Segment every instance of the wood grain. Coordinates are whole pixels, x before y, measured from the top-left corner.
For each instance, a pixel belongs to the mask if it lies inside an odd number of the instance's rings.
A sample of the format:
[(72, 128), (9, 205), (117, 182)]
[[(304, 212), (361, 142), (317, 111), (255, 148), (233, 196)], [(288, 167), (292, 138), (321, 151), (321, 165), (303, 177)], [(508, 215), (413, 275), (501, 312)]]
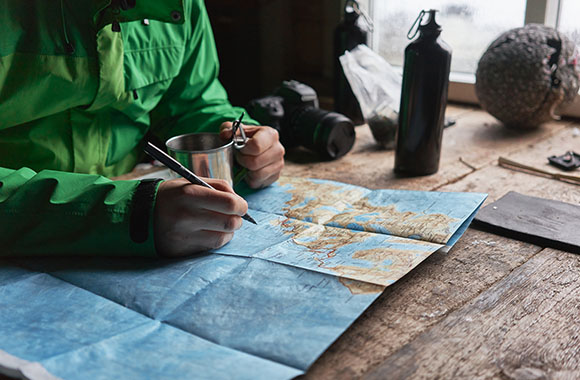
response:
[(580, 325), (578, 321), (580, 310), (580, 256), (547, 248), (532, 258), (504, 279), (480, 295), (464, 307), (452, 313), (437, 325), (420, 335), (400, 349), (365, 378), (372, 379), (394, 379), (461, 378), (478, 379), (497, 378), (520, 379), (580, 379)]
[(308, 371), (305, 379), (346, 379), (358, 377), (380, 363), (401, 348), (413, 338), (443, 319), (450, 313), (468, 302), (491, 285), (503, 278), (539, 251), (539, 247), (504, 238), (483, 232), (469, 229), (452, 250), (448, 253), (435, 253), (412, 272), (387, 289), (381, 296), (357, 321)]
[(455, 131), (444, 140), (443, 149), (445, 157), (456, 158), (461, 157), (464, 162), (477, 169), (484, 167), (495, 161), (500, 156), (507, 156), (514, 152), (521, 150), (545, 140), (565, 129), (569, 122), (553, 122), (547, 123), (536, 129), (528, 130), (519, 130), (509, 129), (499, 123), (490, 115), (480, 110), (475, 110), (458, 119)]
[[(580, 204), (580, 190), (577, 185), (563, 182), (552, 179), (501, 167), (497, 165), (497, 156), (494, 155), (493, 164), (483, 168), (456, 182), (441, 186), (436, 190), (447, 191), (461, 191), (484, 192), (489, 194), (486, 204), (498, 199), (509, 191), (514, 190), (524, 194), (534, 196), (563, 201), (574, 204)], [(523, 163), (538, 167), (548, 171), (558, 170), (547, 164), (547, 157), (568, 150), (580, 150), (580, 136), (576, 136), (574, 131), (575, 125), (571, 125), (560, 129), (552, 135), (533, 143), (515, 146), (512, 153), (507, 157)]]

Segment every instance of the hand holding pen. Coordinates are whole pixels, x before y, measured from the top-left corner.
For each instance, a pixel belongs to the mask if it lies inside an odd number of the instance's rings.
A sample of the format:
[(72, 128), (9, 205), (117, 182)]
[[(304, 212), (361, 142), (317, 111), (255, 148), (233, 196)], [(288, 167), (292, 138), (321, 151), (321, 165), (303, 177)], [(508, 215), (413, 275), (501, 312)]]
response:
[[(198, 185), (214, 190), (217, 190), (209, 184), (166, 153), (151, 143), (147, 142), (144, 149), (146, 153), (189, 181), (191, 184)], [(241, 216), (242, 218), (254, 224), (258, 224), (247, 213)]]
[(246, 202), (236, 194), (228, 183), (222, 180), (199, 178), (154, 146), (147, 142), (146, 152), (183, 176), (185, 178), (161, 182), (159, 187), (155, 204), (154, 219), (155, 247), (161, 255), (172, 257), (189, 255), (221, 247), (232, 239), (234, 231), (241, 227), (243, 218), (253, 222), (247, 213), (248, 207)]

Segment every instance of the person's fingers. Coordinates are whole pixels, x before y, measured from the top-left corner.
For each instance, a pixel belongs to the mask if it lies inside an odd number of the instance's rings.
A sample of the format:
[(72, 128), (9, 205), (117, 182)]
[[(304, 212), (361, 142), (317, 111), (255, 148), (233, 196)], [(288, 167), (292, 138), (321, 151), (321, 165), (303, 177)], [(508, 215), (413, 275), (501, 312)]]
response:
[(250, 187), (255, 189), (263, 187), (268, 186), (276, 181), (280, 176), (280, 174), (284, 166), (284, 161), (280, 161), (269, 165), (256, 171), (249, 171), (245, 179), (246, 182)]
[(221, 139), (225, 141), (231, 139), (232, 135), (233, 123), (231, 122), (225, 122), (220, 125), (220, 130), (219, 134)]
[(249, 138), (244, 148), (240, 150), (243, 154), (256, 156), (261, 154), (266, 151), (275, 144), (279, 144), (279, 139), (278, 132), (274, 128), (266, 127), (255, 127), (258, 129), (251, 129), (251, 132), (246, 129), (245, 128), (246, 134)]
[(252, 171), (256, 171), (274, 163), (282, 162), (283, 165), (285, 150), (281, 144), (274, 144), (268, 149), (259, 155), (253, 155), (245, 154), (240, 152), (236, 157), (238, 162), (243, 166), (247, 168)]
[(163, 182), (158, 189), (154, 212), (154, 238), (156, 249), (159, 254), (172, 257), (189, 255), (217, 248), (222, 246), (232, 239), (234, 231), (242, 226), (242, 217), (247, 211), (247, 203), (242, 198), (235, 194), (229, 185), (224, 181), (210, 179), (206, 181), (216, 188), (215, 189), (194, 185), (183, 179), (178, 179)]
[[(198, 177), (216, 189), (222, 191), (226, 192), (235, 193), (232, 187), (227, 181), (220, 179), (216, 179), (204, 177)], [(178, 179), (167, 180), (162, 182), (159, 188), (170, 188), (174, 192), (179, 192), (181, 187), (186, 186), (192, 185), (192, 183), (187, 180), (183, 178), (176, 178)]]
[(242, 218), (238, 215), (224, 214), (204, 209), (189, 210), (183, 209), (177, 215), (174, 222), (174, 227), (176, 230), (189, 231), (206, 230), (218, 232), (233, 232), (242, 227)]
[(220, 126), (220, 132), (226, 130), (232, 130), (233, 126), (233, 122), (229, 121), (225, 121), (227, 122), (223, 122)]
[(165, 214), (174, 213), (194, 212), (198, 209), (203, 209), (231, 215), (236, 215), (243, 216), (247, 211), (247, 205), (246, 201), (235, 193), (227, 182), (222, 180), (207, 179), (209, 185), (214, 186), (214, 190), (200, 185), (194, 185), (183, 179), (176, 179), (169, 181), (164, 181), (160, 186), (158, 193), (156, 204)]
[(244, 131), (247, 137), (253, 137), (253, 135), (262, 129), (266, 128), (270, 128), (273, 129), (272, 127), (266, 126), (260, 126), (250, 125), (246, 125), (242, 123), (242, 125), (244, 129)]
[(234, 235), (233, 233), (227, 233), (211, 231), (203, 230), (200, 233), (203, 243), (207, 248), (205, 249), (215, 249), (220, 248), (226, 244), (231, 241)]
[[(222, 140), (226, 140), (231, 139), (232, 135), (233, 126), (233, 122), (229, 121), (221, 124), (220, 127), (220, 136)], [(246, 125), (242, 123), (241, 126), (244, 130), (246, 137), (250, 138), (258, 131), (263, 128), (272, 128), (267, 126), (256, 126)], [(237, 132), (238, 137), (240, 134), (240, 132)]]
[(201, 177), (200, 178), (202, 179), (217, 190), (223, 191), (226, 192), (234, 193), (234, 191), (232, 187), (226, 180)]
[[(215, 188), (211, 189), (200, 185), (195, 185), (184, 179), (176, 179), (169, 181), (165, 181), (160, 186), (160, 191), (158, 197), (160, 202), (164, 203), (171, 199), (173, 201), (180, 198), (180, 206), (183, 210), (175, 210), (179, 213), (184, 212), (194, 212), (198, 209), (205, 209), (221, 213), (232, 215), (244, 215), (247, 211), (247, 204), (245, 200), (237, 195), (227, 181), (202, 177), (202, 179)], [(167, 190), (170, 193), (166, 194)]]
[(249, 187), (253, 189), (260, 189), (268, 186), (272, 184), (278, 180), (280, 176), (280, 173), (276, 173), (273, 175), (265, 179), (260, 179), (256, 180), (251, 178), (252, 177), (248, 178), (245, 179)]
[[(156, 239), (156, 249), (162, 256), (171, 257), (178, 257), (187, 256), (208, 251), (209, 250), (220, 248), (229, 242), (233, 237), (233, 233), (220, 232), (203, 230), (197, 231), (178, 231), (172, 230), (161, 239)], [(158, 242), (164, 242), (159, 245)]]
[(190, 185), (183, 188), (182, 199), (182, 206), (193, 211), (197, 209), (204, 209), (225, 214), (242, 216), (247, 212), (248, 208), (247, 202), (243, 198), (232, 192), (228, 192), (215, 189), (211, 189), (198, 185)]

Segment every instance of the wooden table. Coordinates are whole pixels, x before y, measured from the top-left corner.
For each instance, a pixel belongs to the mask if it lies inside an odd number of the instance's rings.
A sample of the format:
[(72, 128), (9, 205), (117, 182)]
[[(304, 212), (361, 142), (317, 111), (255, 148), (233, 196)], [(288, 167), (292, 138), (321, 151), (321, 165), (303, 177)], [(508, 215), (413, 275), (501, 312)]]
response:
[[(565, 252), (533, 245), (469, 228), (453, 249), (446, 253), (436, 253), (391, 287), (317, 360), (304, 377), (308, 379), (344, 379), (359, 378), (380, 379), (421, 378), (580, 379), (580, 256)], [(435, 175), (412, 178), (396, 178), (393, 172), (394, 152), (378, 149), (367, 126), (357, 127), (357, 141), (352, 151), (340, 160), (320, 163), (309, 162), (309, 157), (290, 157), (284, 170), (285, 175), (313, 177), (341, 181), (372, 188), (392, 188), (422, 190), (484, 192), (489, 194), (486, 205), (512, 190), (525, 194), (580, 204), (580, 186), (499, 167), (496, 160), (502, 156), (537, 167), (548, 168), (546, 156), (571, 150), (580, 151), (580, 124), (577, 120), (552, 122), (532, 131), (513, 131), (501, 126), (493, 117), (479, 109), (449, 106), (446, 113), (457, 120), (457, 125), (445, 129), (440, 170)]]
[[(580, 256), (517, 241), (470, 228), (449, 253), (435, 253), (401, 280), (389, 287), (365, 313), (319, 358), (303, 378), (308, 379), (342, 379), (361, 378), (378, 379), (423, 378), (576, 379), (580, 378)], [(580, 204), (580, 186), (502, 168), (497, 165), (497, 157), (502, 156), (537, 167), (546, 167), (546, 156), (571, 150), (580, 151), (580, 123), (571, 121), (553, 122), (533, 131), (511, 131), (501, 126), (493, 117), (477, 109), (449, 105), (447, 115), (457, 119), (457, 125), (445, 129), (440, 171), (435, 175), (412, 178), (396, 178), (393, 173), (394, 152), (378, 149), (367, 126), (357, 127), (357, 141), (352, 151), (340, 160), (329, 162), (312, 162), (308, 155), (291, 155), (283, 174), (336, 180), (372, 188), (393, 188), (423, 190), (484, 192), (489, 194), (486, 204), (513, 190), (526, 194)]]

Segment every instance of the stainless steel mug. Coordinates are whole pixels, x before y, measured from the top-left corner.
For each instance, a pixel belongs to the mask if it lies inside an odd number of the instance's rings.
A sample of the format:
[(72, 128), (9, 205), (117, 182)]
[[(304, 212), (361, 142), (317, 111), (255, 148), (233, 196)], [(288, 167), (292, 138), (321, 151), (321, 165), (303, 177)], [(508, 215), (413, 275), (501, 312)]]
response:
[(234, 148), (240, 149), (246, 144), (237, 140), (235, 141), (225, 142), (220, 138), (219, 134), (213, 133), (193, 133), (173, 137), (166, 142), (168, 153), (179, 162), (199, 176), (226, 180), (231, 186), (233, 183), (234, 153)]

